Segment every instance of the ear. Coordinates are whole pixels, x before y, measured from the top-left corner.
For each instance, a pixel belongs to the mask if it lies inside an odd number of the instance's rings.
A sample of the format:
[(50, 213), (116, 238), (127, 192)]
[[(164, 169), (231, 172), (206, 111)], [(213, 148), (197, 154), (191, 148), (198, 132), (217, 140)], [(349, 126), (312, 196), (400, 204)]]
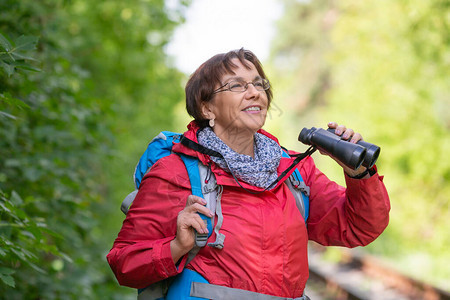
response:
[(212, 110), (212, 106), (213, 106), (211, 102), (202, 102), (201, 105), (201, 113), (204, 118), (209, 120), (211, 119), (215, 119), (215, 115)]

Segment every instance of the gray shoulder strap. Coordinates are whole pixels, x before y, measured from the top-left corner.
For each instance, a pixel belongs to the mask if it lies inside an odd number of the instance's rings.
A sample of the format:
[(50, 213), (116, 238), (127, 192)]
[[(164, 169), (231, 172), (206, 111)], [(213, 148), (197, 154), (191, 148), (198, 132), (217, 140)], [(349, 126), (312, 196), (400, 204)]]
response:
[(218, 217), (216, 226), (214, 227), (214, 231), (216, 235), (216, 241), (212, 243), (208, 243), (208, 246), (214, 247), (219, 249), (223, 249), (224, 245), (225, 235), (221, 233), (220, 232), (223, 222), (223, 217), (221, 205), (221, 199), (223, 190), (223, 186), (218, 186), (218, 189), (216, 203), (216, 211), (217, 217)]
[[(215, 215), (216, 208), (217, 188), (217, 184), (215, 176), (209, 169), (209, 167), (204, 165), (202, 162), (198, 161), (199, 172), (201, 184), (202, 193), (205, 200), (207, 202), (206, 207), (212, 211)], [(215, 216), (213, 216), (212, 222), (214, 225)]]
[(134, 191), (127, 195), (125, 199), (122, 202), (121, 207), (121, 211), (126, 215), (128, 211), (130, 206), (134, 200), (137, 194), (138, 190), (134, 190)]
[[(219, 231), (223, 222), (223, 217), (221, 207), (221, 201), (222, 187), (217, 185), (217, 182), (214, 173), (212, 173), (208, 166), (203, 165), (199, 160), (198, 165), (200, 178), (203, 197), (207, 203), (206, 206), (208, 208), (212, 211), (214, 215), (211, 221), (214, 226), (216, 213), (218, 218), (217, 223), (214, 229), (216, 236), (216, 240), (214, 243), (210, 243), (207, 245), (222, 249), (223, 247), (223, 243), (226, 236), (218, 232)], [(186, 262), (186, 266), (197, 254), (202, 247), (195, 246), (188, 254), (188, 258)]]
[(168, 282), (167, 280), (163, 280), (158, 282), (157, 282), (149, 286), (140, 292), (138, 293), (137, 300), (147, 300), (164, 299), (164, 298), (167, 293), (168, 289)]
[(222, 249), (224, 245), (225, 235), (219, 232), (223, 223), (223, 218), (221, 206), (221, 197), (223, 189), (222, 187), (217, 185), (217, 182), (214, 173), (210, 169), (210, 167), (204, 165), (199, 161), (198, 163), (203, 195), (209, 209), (213, 212), (214, 216), (212, 219), (212, 224), (216, 223), (215, 222), (215, 217), (217, 214), (217, 223), (214, 229), (216, 236), (216, 241), (212, 243), (208, 243), (208, 246), (215, 247), (219, 249)]
[(305, 295), (301, 297), (293, 298), (280, 297), (248, 291), (246, 290), (233, 288), (217, 285), (205, 283), (196, 282), (192, 282), (191, 285), (190, 296), (205, 299), (224, 300), (235, 299), (258, 300), (309, 300), (309, 298)]
[(305, 219), (305, 208), (303, 200), (302, 193), (304, 191), (305, 195), (309, 196), (309, 188), (303, 181), (299, 182), (296, 179), (293, 174), (285, 181), (289, 189), (293, 195), (295, 199), (297, 207), (301, 214), (304, 219)]

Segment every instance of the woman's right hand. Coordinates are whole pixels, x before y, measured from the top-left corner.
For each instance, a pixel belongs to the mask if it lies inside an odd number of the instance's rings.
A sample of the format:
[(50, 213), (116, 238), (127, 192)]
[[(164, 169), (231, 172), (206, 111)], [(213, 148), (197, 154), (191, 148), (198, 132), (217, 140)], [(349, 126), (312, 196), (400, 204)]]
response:
[(212, 212), (206, 207), (206, 201), (200, 197), (193, 195), (189, 195), (187, 199), (185, 208), (178, 213), (177, 222), (177, 231), (175, 239), (171, 241), (170, 246), (172, 257), (175, 263), (177, 263), (179, 259), (193, 248), (195, 243), (195, 235), (194, 230), (200, 233), (208, 233), (207, 227), (198, 213), (204, 214), (205, 216), (209, 217), (213, 216)]

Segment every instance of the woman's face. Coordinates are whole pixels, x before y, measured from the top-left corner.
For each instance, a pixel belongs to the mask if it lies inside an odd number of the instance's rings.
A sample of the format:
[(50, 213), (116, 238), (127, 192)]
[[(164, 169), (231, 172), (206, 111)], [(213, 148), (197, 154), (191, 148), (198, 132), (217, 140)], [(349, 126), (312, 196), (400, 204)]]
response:
[[(265, 122), (268, 106), (268, 99), (265, 91), (258, 91), (253, 84), (248, 84), (246, 92), (232, 92), (227, 90), (216, 93), (211, 101), (204, 104), (203, 108), (203, 113), (208, 119), (215, 118), (215, 124), (212, 130), (219, 136), (226, 134), (254, 134), (257, 130), (261, 129)], [(251, 68), (247, 69), (236, 57), (232, 62), (238, 67), (234, 70), (235, 74), (228, 74), (224, 75), (221, 81), (221, 86), (233, 80), (243, 81), (249, 83), (262, 78), (252, 63), (248, 62)], [(217, 85), (216, 89), (221, 87)]]

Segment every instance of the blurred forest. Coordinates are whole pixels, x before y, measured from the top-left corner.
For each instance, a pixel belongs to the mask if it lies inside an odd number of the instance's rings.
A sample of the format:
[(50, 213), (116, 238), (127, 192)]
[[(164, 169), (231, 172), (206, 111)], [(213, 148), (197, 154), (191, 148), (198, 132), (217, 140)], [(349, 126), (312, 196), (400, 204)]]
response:
[[(98, 1), (76, 0), (1, 0), (0, 8), (0, 299), (135, 299), (135, 290), (119, 287), (105, 259), (123, 219), (118, 205), (132, 187), (131, 173), (150, 138), (162, 130), (184, 130), (176, 120), (184, 106), (183, 86), (187, 76), (176, 69), (164, 49), (177, 25), (181, 24), (189, 0), (166, 1), (160, 0)], [(378, 1), (374, 2), (318, 0), (312, 1), (281, 0), (286, 12), (277, 24), (278, 33), (272, 44), (272, 55), (264, 66), (274, 87), (274, 100), (266, 128), (278, 136), (283, 145), (300, 151), (307, 149), (295, 141), (302, 127), (325, 127), (328, 121), (333, 120), (360, 131), (365, 139), (381, 146), (382, 152), (378, 164), (391, 196), (392, 208), (390, 226), (378, 240), (365, 249), (401, 270), (449, 290), (450, 237), (448, 230), (450, 223), (450, 161), (446, 155), (450, 146), (450, 2), (446, 0)], [(316, 163), (334, 180), (342, 182), (342, 171), (327, 159), (315, 154)]]
[[(361, 132), (365, 140), (381, 146), (381, 153), (377, 165), (385, 180), (392, 204), (390, 225), (380, 238), (364, 250), (383, 257), (386, 262), (405, 273), (450, 290), (450, 232), (450, 160), (448, 156), (450, 145), (450, 0), (370, 1), (335, 1), (331, 0), (299, 1), (284, 0), (285, 13), (278, 23), (278, 33), (273, 43), (268, 73), (274, 88), (274, 102), (276, 111), (268, 121), (267, 127), (276, 134), (285, 145), (303, 152), (307, 147), (296, 142), (298, 134), (303, 127), (326, 127), (327, 121), (335, 121)], [(328, 158), (312, 155), (322, 170), (334, 180), (343, 184), (342, 170)], [(329, 257), (340, 257), (334, 253)]]
[(119, 208), (121, 199), (132, 189), (132, 172), (137, 159), (151, 136), (155, 136), (161, 127), (171, 129), (171, 106), (183, 99), (182, 74), (172, 66), (163, 50), (177, 24), (182, 23), (187, 1), (177, 1), (169, 8), (163, 0), (96, 1), (80, 0), (1, 0), (0, 5), (0, 284), (0, 299), (110, 299), (136, 299), (135, 290), (119, 287), (105, 259), (124, 217)]

